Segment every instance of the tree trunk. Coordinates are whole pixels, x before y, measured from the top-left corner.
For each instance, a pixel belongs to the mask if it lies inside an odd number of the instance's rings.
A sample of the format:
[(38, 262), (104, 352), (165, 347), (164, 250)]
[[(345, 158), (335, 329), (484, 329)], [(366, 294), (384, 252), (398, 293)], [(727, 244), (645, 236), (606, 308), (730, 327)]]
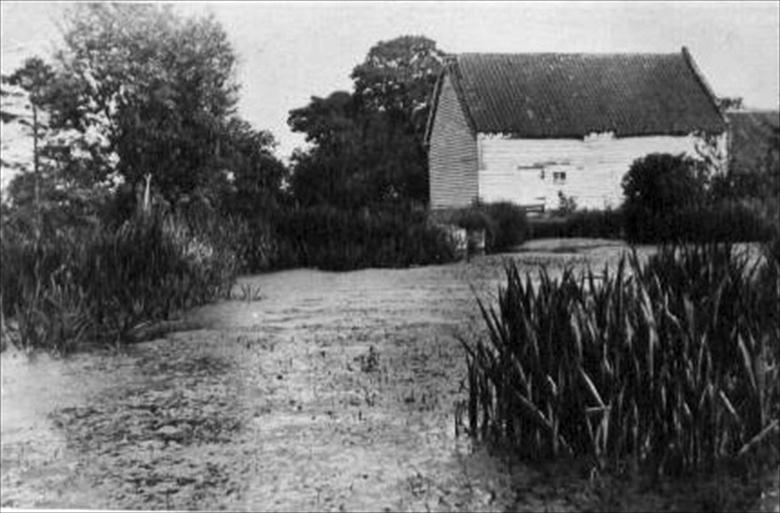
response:
[(40, 186), (38, 139), (38, 126), (37, 107), (34, 101), (32, 102), (33, 118), (33, 140), (34, 146), (33, 161), (34, 183), (34, 197), (36, 222), (35, 220), (36, 243), (40, 240), (41, 228)]

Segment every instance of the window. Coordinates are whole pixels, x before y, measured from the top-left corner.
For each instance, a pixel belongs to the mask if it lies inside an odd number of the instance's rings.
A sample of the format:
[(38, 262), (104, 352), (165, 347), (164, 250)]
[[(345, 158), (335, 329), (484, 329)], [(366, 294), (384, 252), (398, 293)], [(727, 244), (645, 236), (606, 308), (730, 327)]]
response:
[(562, 171), (554, 171), (553, 174), (553, 183), (557, 185), (565, 184), (566, 180), (566, 172)]

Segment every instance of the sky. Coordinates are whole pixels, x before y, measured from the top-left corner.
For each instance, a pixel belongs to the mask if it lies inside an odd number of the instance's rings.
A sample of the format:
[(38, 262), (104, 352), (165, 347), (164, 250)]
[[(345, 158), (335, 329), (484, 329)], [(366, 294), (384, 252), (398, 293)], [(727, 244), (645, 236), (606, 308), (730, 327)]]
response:
[[(780, 104), (780, 2), (636, 2), (441, 2), (176, 2), (176, 9), (187, 16), (213, 13), (225, 28), (239, 60), (237, 78), (241, 86), (240, 114), (257, 128), (271, 131), (278, 141), (277, 154), (286, 159), (294, 148), (303, 144), (303, 135), (290, 132), (286, 122), (289, 110), (307, 105), (312, 96), (326, 96), (336, 90), (351, 90), (350, 72), (376, 43), (402, 35), (424, 35), (436, 41), (439, 48), (447, 52), (515, 52), (674, 53), (686, 45), (717, 96), (743, 96), (746, 107), (776, 110)], [(14, 70), (28, 55), (48, 56), (61, 40), (57, 24), (69, 2), (14, 2), (3, 0), (0, 4), (1, 66), (3, 74)]]

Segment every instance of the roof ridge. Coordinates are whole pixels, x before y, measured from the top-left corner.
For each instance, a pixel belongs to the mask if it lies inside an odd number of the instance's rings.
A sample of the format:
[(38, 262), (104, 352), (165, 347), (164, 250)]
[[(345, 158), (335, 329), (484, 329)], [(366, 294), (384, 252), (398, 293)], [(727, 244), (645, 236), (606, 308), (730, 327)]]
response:
[(464, 52), (449, 54), (452, 56), (458, 57), (465, 56), (535, 56), (550, 55), (573, 56), (596, 56), (600, 57), (617, 56), (640, 56), (644, 57), (651, 56), (679, 56), (681, 52), (589, 52), (564, 52), (544, 51), (542, 52)]

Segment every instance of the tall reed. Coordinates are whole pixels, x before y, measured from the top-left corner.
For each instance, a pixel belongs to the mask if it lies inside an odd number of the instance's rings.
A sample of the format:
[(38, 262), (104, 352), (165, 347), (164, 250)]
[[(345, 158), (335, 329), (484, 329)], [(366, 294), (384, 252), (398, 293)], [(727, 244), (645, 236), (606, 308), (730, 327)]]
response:
[[(527, 272), (524, 277), (513, 263), (506, 267), (507, 285), (499, 291), (498, 306), (479, 305), (487, 328), (487, 341), (463, 342), (467, 352), (470, 430), (473, 435), (510, 444), (523, 456), (540, 459), (565, 453), (590, 457), (601, 466), (628, 460), (667, 475), (709, 468), (722, 457), (740, 457), (762, 444), (777, 453), (779, 398), (777, 387), (780, 335), (777, 262), (753, 261), (724, 244), (663, 248), (645, 263), (634, 254), (622, 258), (615, 270), (587, 271), (578, 276), (570, 268), (557, 280), (542, 270), (535, 279)], [(775, 273), (765, 274), (772, 265)]]
[(149, 214), (139, 214), (115, 229), (102, 225), (80, 227), (62, 226), (46, 231), (44, 236), (37, 240), (21, 227), (5, 224), (2, 240), (3, 265), (0, 280), (4, 318), (15, 320), (19, 330), (19, 344), (27, 348), (41, 347), (64, 353), (83, 342), (118, 343), (125, 341), (132, 330), (143, 322), (165, 319), (177, 312), (226, 296), (235, 280), (240, 265), (233, 246), (216, 221), (205, 221), (158, 212)]

